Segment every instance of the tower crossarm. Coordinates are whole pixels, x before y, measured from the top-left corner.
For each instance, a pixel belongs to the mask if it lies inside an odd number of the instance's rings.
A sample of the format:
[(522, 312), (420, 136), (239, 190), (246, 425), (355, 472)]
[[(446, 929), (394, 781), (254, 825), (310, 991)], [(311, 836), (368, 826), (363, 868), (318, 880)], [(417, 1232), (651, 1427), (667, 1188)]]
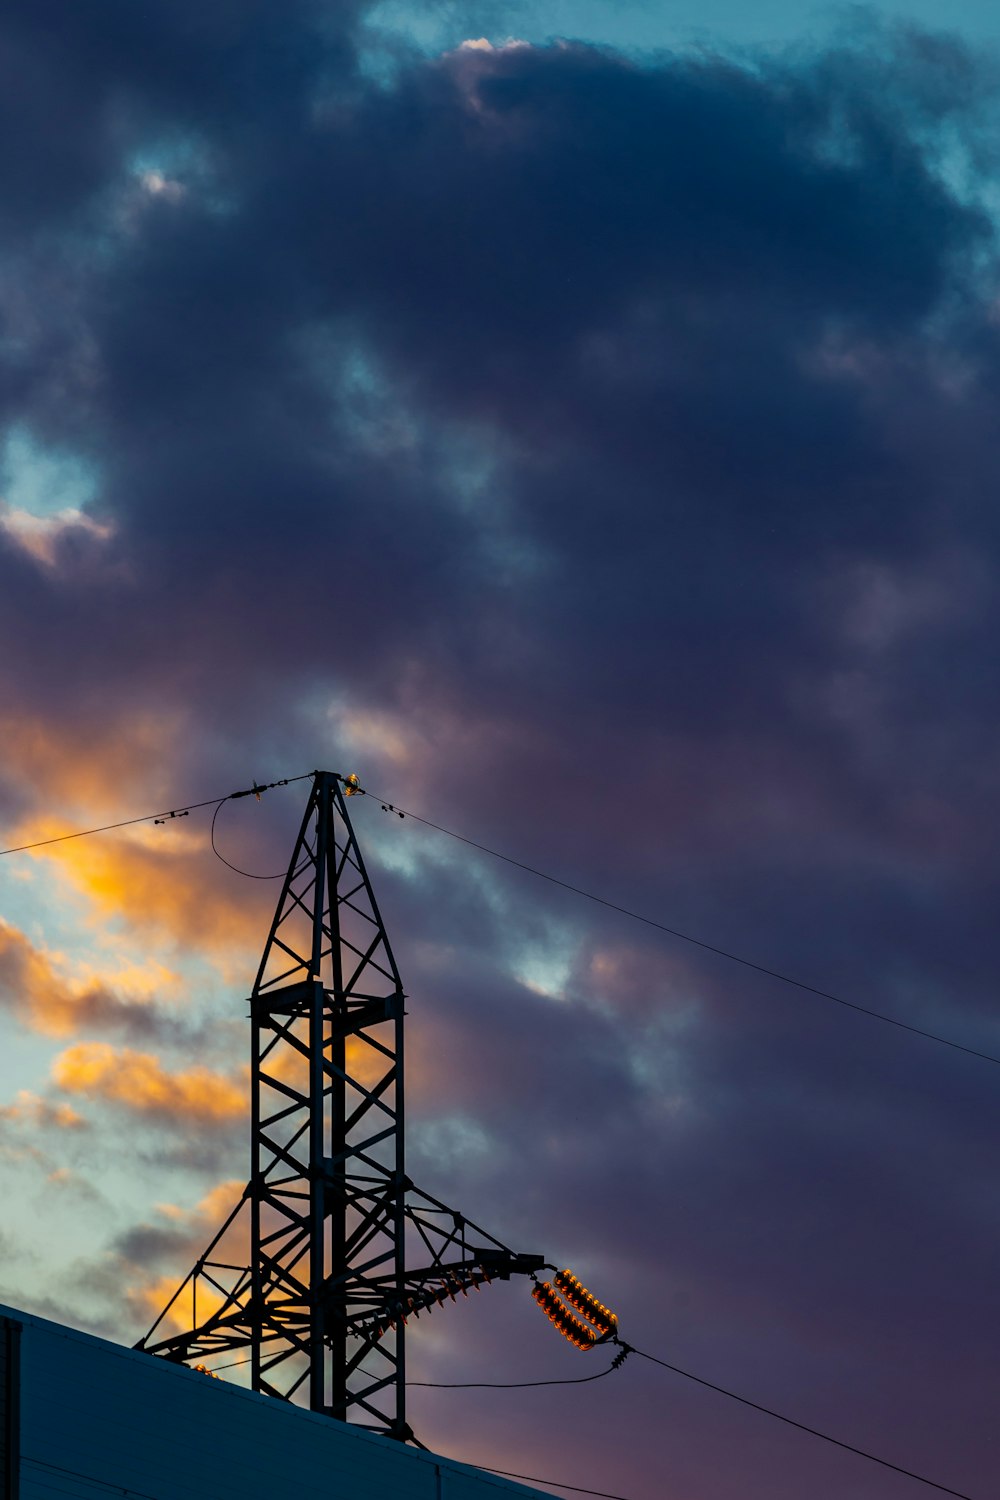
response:
[(394, 1288), (385, 1287), (385, 1302), (381, 1309), (360, 1314), (349, 1322), (351, 1336), (377, 1339), (425, 1311), (431, 1312), (462, 1295), (467, 1296), (470, 1290), (477, 1290), (497, 1279), (508, 1280), (512, 1274), (533, 1274), (546, 1264), (542, 1255), (489, 1252), (481, 1252), (475, 1260), (444, 1263), (405, 1273), (405, 1289), (400, 1296)]

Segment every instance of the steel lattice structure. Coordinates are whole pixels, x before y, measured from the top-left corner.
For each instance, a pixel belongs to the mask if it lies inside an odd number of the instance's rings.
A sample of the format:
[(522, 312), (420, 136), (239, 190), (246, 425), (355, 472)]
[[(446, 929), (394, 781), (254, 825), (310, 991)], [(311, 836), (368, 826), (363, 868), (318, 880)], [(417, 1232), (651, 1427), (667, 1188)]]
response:
[(198, 1364), (223, 1354), (248, 1355), (252, 1388), (394, 1437), (411, 1438), (405, 1411), (405, 1326), (408, 1318), (493, 1279), (541, 1269), (543, 1256), (516, 1254), (446, 1205), (414, 1188), (404, 1170), (404, 996), (401, 980), (345, 803), (354, 786), (337, 773), (317, 771), (250, 998), (252, 1041), (252, 1172), (242, 1198), (138, 1348), (180, 1362)]

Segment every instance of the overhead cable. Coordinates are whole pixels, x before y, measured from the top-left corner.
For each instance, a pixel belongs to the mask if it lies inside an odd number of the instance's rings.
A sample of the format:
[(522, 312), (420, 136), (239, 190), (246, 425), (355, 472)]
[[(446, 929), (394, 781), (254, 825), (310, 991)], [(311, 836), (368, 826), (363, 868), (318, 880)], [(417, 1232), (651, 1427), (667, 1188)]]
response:
[(448, 1382), (406, 1381), (407, 1387), (413, 1387), (444, 1389), (522, 1389), (586, 1383), (602, 1379), (620, 1368), (624, 1360), (624, 1353), (616, 1357), (610, 1366), (594, 1375), (583, 1377), (515, 1382)]
[[(410, 1385), (448, 1389), (469, 1388), (511, 1389), (553, 1385), (583, 1383), (602, 1378), (621, 1366), (627, 1354), (634, 1354), (715, 1392), (814, 1437), (959, 1500), (973, 1500), (969, 1495), (830, 1435), (650, 1354), (616, 1338), (621, 1351), (611, 1366), (596, 1375), (575, 1380), (534, 1381), (504, 1384), (481, 1382), (458, 1383), (406, 1382)], [(593, 1495), (603, 1495), (607, 1493), (559, 1482), (497, 1469), (489, 1470), (510, 1477)], [(612, 1496), (608, 1500), (624, 1500), (624, 1497)], [(482, 1469), (490, 1466), (476, 1465)]]
[(310, 772), (257, 786), (256, 782), (252, 787), (176, 808), (134, 817), (106, 825), (73, 831), (0, 850), (0, 856), (10, 855), (76, 839), (145, 823), (157, 823), (170, 821), (207, 807), (220, 807), (224, 802), (250, 796), (259, 796), (262, 792), (311, 778), (314, 773)]
[(957, 1500), (973, 1500), (970, 1496), (930, 1479), (915, 1471), (904, 1468), (872, 1453), (857, 1447), (760, 1404), (637, 1348), (622, 1344), (631, 1352), (672, 1372), (808, 1434), (953, 1497)]
[(649, 917), (526, 863), (383, 799), (377, 793), (365, 791), (361, 794), (372, 797), (381, 804), (383, 810), (411, 819), (492, 857), (578, 896), (715, 955), (810, 994), (921, 1037), (1000, 1066), (1000, 1057), (966, 1045), (825, 990)]

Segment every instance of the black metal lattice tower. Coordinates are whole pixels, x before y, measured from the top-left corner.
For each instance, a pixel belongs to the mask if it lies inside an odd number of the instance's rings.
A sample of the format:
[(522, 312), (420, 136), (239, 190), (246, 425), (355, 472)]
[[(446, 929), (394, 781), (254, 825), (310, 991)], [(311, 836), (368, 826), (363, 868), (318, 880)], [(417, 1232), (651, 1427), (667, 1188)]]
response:
[(250, 998), (252, 1040), (251, 1175), (241, 1200), (139, 1347), (179, 1362), (206, 1364), (222, 1353), (248, 1352), (252, 1388), (395, 1437), (410, 1438), (405, 1411), (405, 1321), (491, 1280), (541, 1268), (541, 1255), (518, 1255), (436, 1199), (413, 1188), (404, 1170), (404, 990), (345, 803), (355, 786), (337, 773), (317, 771)]

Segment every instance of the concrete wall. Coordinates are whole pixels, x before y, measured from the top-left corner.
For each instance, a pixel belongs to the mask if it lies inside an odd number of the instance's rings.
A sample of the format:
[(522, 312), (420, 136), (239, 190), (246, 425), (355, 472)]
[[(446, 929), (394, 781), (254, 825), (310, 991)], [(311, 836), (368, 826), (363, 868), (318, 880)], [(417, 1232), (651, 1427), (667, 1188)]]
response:
[(0, 1315), (20, 1321), (20, 1500), (45, 1500), (68, 1496), (97, 1500), (112, 1494), (138, 1500), (282, 1500), (314, 1496), (329, 1500), (504, 1500), (505, 1496), (537, 1497), (544, 1492), (492, 1476), (250, 1392), (225, 1382), (0, 1306)]

